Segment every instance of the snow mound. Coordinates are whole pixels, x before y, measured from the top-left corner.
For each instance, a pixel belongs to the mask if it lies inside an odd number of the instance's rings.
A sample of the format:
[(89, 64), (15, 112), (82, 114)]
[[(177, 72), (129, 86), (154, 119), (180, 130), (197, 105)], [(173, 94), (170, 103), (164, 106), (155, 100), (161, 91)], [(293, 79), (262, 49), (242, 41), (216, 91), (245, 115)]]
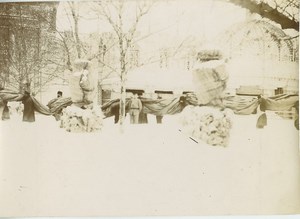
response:
[(188, 106), (183, 111), (180, 120), (182, 128), (182, 132), (197, 140), (203, 141), (210, 145), (217, 146), (227, 146), (229, 141), (230, 130), (232, 126), (231, 118), (233, 114), (232, 114), (231, 110), (227, 109), (220, 111), (219, 109), (210, 107)]

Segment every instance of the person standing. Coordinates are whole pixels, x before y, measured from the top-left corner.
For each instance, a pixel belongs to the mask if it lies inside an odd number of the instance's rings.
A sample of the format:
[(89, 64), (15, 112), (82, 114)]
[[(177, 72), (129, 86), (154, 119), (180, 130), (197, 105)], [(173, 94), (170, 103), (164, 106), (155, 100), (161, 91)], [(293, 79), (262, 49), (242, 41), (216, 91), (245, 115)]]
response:
[(297, 101), (294, 106), (296, 111), (296, 115), (295, 118), (296, 116), (294, 123), (295, 128), (298, 130), (299, 130), (299, 101)]
[[(62, 109), (57, 110), (58, 111), (54, 113), (54, 118), (55, 116), (56, 121), (59, 121), (62, 115), (62, 110), (64, 108), (60, 108)], [(55, 101), (56, 101), (61, 98), (62, 98), (63, 92), (62, 91), (58, 91), (57, 93), (57, 97)]]
[(25, 93), (22, 99), (22, 102), (24, 106), (23, 115), (23, 121), (26, 122), (35, 122), (35, 115), (34, 110), (35, 112), (34, 103), (31, 97), (29, 92), (27, 91), (25, 91)]
[(131, 99), (129, 106), (130, 122), (132, 124), (138, 124), (139, 120), (139, 115), (142, 109), (142, 103), (140, 99), (138, 99), (138, 95), (136, 94), (135, 93)]
[[(156, 115), (156, 118), (157, 124), (161, 124), (162, 122), (163, 116), (161, 115)], [(162, 99), (162, 96), (159, 94), (158, 93), (157, 99)]]
[[(5, 109), (7, 106), (7, 101), (3, 100), (0, 96), (0, 110), (1, 120), (5, 120), (3, 119), (3, 115), (5, 114)], [(0, 87), (0, 91), (3, 90), (5, 89), (1, 86)]]
[(63, 92), (62, 91), (58, 91), (57, 94), (57, 98), (61, 98), (63, 94)]
[(111, 110), (111, 111), (114, 116), (114, 122), (116, 125), (119, 121), (119, 115), (120, 105), (118, 101), (117, 103), (113, 104), (112, 103)]
[(4, 108), (2, 114), (2, 118), (0, 119), (5, 120), (9, 120), (10, 118), (10, 112), (7, 104), (9, 103), (7, 101), (3, 101), (4, 105)]
[[(50, 102), (46, 105), (50, 108), (52, 107), (52, 103), (53, 104), (57, 101), (62, 98), (62, 93), (63, 95), (62, 91), (57, 91), (57, 95), (56, 98), (53, 99), (49, 101)], [(53, 115), (56, 121), (59, 121), (62, 115), (62, 112), (63, 108), (59, 108), (61, 109), (57, 109), (56, 112), (55, 111)]]
[[(147, 124), (148, 122), (148, 120), (147, 113), (145, 113), (141, 111), (139, 114), (139, 119), (138, 123), (141, 124)], [(143, 94), (139, 95), (138, 96), (138, 97), (142, 102)]]
[(62, 98), (62, 91), (57, 91), (57, 97), (49, 101), (47, 105), (50, 109), (51, 107), (51, 105), (56, 102), (59, 98)]

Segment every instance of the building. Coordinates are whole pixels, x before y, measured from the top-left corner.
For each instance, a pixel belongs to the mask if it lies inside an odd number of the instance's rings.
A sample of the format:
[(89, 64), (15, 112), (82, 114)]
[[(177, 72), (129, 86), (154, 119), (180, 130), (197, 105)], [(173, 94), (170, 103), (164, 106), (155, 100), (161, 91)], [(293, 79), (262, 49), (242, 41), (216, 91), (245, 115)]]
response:
[(55, 40), (56, 22), (56, 13), (58, 2), (11, 2), (9, 3), (1, 3), (0, 12), (0, 65), (1, 79), (0, 77), (1, 87), (10, 88), (21, 91), (24, 83), (27, 83), (33, 93), (39, 93), (41, 90), (43, 85), (53, 78), (57, 69), (57, 62), (62, 58), (54, 55), (57, 50), (57, 44)]
[(219, 42), (228, 60), (228, 64), (230, 76), (228, 87), (229, 91), (233, 93), (242, 86), (243, 87), (251, 87), (262, 90), (262, 94), (266, 96), (271, 96), (282, 93), (289, 93), (293, 94), (298, 93), (298, 66), (299, 62), (298, 47), (298, 37), (294, 38), (288, 35), (279, 27), (277, 25), (261, 19), (250, 19), (244, 22), (240, 23), (233, 26), (220, 35)]

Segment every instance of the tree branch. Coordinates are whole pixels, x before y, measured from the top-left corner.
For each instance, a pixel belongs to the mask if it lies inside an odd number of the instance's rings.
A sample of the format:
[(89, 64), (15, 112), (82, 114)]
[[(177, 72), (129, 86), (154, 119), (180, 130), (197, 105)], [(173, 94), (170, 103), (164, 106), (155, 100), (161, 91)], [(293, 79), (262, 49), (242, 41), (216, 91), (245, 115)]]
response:
[(292, 19), (281, 13), (275, 8), (273, 8), (268, 4), (264, 2), (259, 3), (253, 0), (246, 0), (248, 1), (242, 0), (226, 0), (231, 3), (247, 9), (252, 13), (256, 13), (260, 15), (265, 18), (267, 18), (281, 25), (282, 29), (288, 29), (290, 28), (299, 31), (299, 22), (297, 21), (293, 18)]

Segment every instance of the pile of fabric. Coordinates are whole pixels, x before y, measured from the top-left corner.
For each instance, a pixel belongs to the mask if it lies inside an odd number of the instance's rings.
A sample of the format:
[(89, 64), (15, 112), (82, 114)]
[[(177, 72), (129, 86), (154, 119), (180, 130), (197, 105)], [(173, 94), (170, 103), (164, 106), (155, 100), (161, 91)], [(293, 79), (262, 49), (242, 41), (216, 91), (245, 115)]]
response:
[(220, 60), (224, 57), (223, 56), (220, 50), (216, 49), (205, 49), (200, 51), (199, 51), (197, 55), (197, 59), (202, 62), (213, 60)]
[(97, 131), (102, 129), (103, 123), (103, 114), (100, 107), (96, 107), (93, 103), (96, 96), (95, 88), (96, 86), (96, 77), (95, 70), (91, 66), (91, 62), (87, 60), (82, 60), (80, 59), (75, 61), (74, 66), (74, 71), (69, 78), (69, 83), (71, 98), (67, 98), (55, 100), (48, 104), (48, 106), (51, 110), (52, 113), (61, 113), (60, 119), (61, 121), (61, 128), (65, 128), (69, 132), (92, 132)]
[[(188, 93), (178, 97), (171, 98), (165, 99), (157, 99), (147, 98), (141, 97), (140, 99), (142, 103), (143, 106), (142, 113), (151, 114), (160, 116), (167, 115), (173, 115), (179, 113), (183, 110), (185, 106), (190, 105), (197, 105), (197, 96), (193, 93)], [(120, 101), (119, 99), (115, 99), (106, 103), (101, 107), (103, 112), (106, 117), (115, 116), (119, 114), (119, 107)], [(128, 112), (129, 108), (130, 99), (128, 97), (126, 100), (126, 113)]]
[(24, 95), (16, 91), (5, 89), (1, 90), (0, 91), (0, 102), (5, 101), (21, 101)]
[(62, 109), (66, 108), (68, 106), (72, 105), (72, 103), (73, 103), (71, 98), (69, 97), (65, 98), (55, 98), (50, 101), (49, 102), (47, 105), (51, 112), (53, 113), (57, 113), (62, 111)]
[(220, 109), (211, 107), (187, 106), (183, 111), (180, 118), (182, 129), (181, 127), (181, 131), (188, 136), (194, 139), (198, 142), (199, 141), (203, 141), (208, 144), (214, 146), (227, 146), (229, 141), (230, 131), (232, 126), (231, 117), (233, 113), (230, 109), (226, 109), (222, 111)]
[(95, 107), (91, 109), (82, 109), (74, 105), (71, 105), (63, 109), (61, 119), (61, 128), (65, 128), (67, 132), (92, 132), (97, 131), (102, 129), (103, 123), (103, 115), (101, 110)]
[(82, 106), (86, 106), (86, 107), (93, 103), (93, 99), (94, 100), (96, 96), (95, 87), (96, 89), (96, 84), (95, 84), (97, 80), (95, 72), (91, 67), (91, 62), (87, 60), (83, 60), (79, 59), (75, 61), (74, 66), (74, 71), (71, 76), (70, 74), (69, 80), (69, 84), (72, 102), (80, 107)]
[(285, 113), (282, 112), (285, 111), (291, 111), (293, 107), (296, 109), (296, 112), (294, 124), (297, 130), (299, 130), (299, 124), (296, 124), (299, 122), (298, 117), (299, 98), (299, 96), (298, 95), (286, 94), (279, 94), (268, 98), (262, 97), (260, 99), (260, 109), (263, 113), (260, 115), (257, 121), (256, 127), (261, 129), (267, 126), (268, 120), (267, 116), (265, 112), (266, 110), (273, 111), (280, 111), (275, 113), (282, 117), (286, 119)]
[(222, 60), (221, 52), (217, 50), (205, 50), (200, 53), (200, 62), (195, 65), (193, 71), (193, 81), (196, 88), (196, 93), (199, 105), (206, 105), (208, 104), (218, 106), (222, 102), (220, 101), (223, 97), (223, 92), (226, 87), (228, 79), (228, 74), (226, 68), (226, 64), (225, 60)]
[(299, 101), (299, 97), (298, 95), (286, 94), (279, 94), (268, 98), (262, 97), (261, 100), (260, 107), (261, 111), (269, 110), (272, 111), (282, 111), (291, 110), (293, 106), (294, 108), (297, 101)]
[(223, 103), (224, 107), (228, 108), (233, 110), (235, 114), (244, 115), (256, 114), (257, 112), (257, 108), (259, 105), (259, 99), (255, 96), (226, 96), (225, 98), (224, 96)]

